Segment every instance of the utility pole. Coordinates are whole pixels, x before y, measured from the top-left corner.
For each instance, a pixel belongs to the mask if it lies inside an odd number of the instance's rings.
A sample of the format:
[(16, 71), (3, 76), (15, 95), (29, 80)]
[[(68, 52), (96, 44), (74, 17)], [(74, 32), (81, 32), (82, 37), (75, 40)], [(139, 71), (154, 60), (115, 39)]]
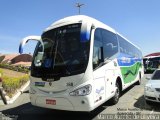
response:
[(80, 11), (81, 7), (85, 4), (77, 3), (76, 2), (76, 7), (78, 8), (78, 12), (80, 15)]

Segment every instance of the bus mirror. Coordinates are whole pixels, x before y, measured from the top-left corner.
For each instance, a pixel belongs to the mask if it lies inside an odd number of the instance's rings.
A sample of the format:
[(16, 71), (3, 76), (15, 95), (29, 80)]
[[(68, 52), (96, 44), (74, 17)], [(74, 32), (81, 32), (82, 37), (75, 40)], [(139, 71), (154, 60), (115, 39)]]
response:
[(34, 62), (35, 66), (41, 66), (43, 64), (41, 62), (43, 58), (44, 52), (38, 52), (38, 54), (35, 58)]
[(38, 60), (42, 60), (44, 53), (45, 52), (38, 52), (37, 58)]
[(92, 24), (86, 22), (82, 22), (81, 31), (80, 37), (81, 41), (81, 42), (85, 42), (90, 40), (90, 33), (92, 25)]
[(28, 70), (31, 70), (31, 66), (30, 67), (29, 65)]
[(23, 38), (23, 40), (21, 42), (19, 46), (19, 53), (22, 54), (23, 52), (23, 48), (26, 43), (30, 40), (40, 41), (43, 47), (44, 47), (43, 44), (43, 42), (41, 40), (41, 36), (30, 36)]

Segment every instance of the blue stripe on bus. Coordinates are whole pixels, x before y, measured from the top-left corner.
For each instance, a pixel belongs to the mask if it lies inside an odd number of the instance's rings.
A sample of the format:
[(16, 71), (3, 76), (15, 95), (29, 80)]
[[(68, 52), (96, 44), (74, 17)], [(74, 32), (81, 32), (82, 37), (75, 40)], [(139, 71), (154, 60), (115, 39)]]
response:
[(133, 65), (137, 62), (141, 62), (142, 59), (134, 57), (133, 57), (130, 55), (122, 53), (121, 52), (117, 59), (119, 67), (120, 66), (129, 66)]
[(90, 33), (87, 31), (88, 32), (82, 31), (81, 34), (80, 38), (81, 36), (81, 40), (79, 41), (84, 42), (85, 42), (89, 41), (90, 37)]

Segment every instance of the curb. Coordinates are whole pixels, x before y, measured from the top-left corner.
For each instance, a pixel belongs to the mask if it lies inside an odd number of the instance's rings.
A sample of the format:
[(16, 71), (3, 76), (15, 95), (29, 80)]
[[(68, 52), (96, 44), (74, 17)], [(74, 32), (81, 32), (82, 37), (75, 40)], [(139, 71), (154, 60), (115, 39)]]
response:
[[(7, 95), (6, 99), (7, 97), (7, 104), (12, 104), (24, 91), (29, 85), (30, 83), (30, 81), (29, 81), (19, 89), (17, 90), (18, 92), (11, 98), (10, 99)], [(9, 99), (8, 100), (8, 98), (9, 98)]]

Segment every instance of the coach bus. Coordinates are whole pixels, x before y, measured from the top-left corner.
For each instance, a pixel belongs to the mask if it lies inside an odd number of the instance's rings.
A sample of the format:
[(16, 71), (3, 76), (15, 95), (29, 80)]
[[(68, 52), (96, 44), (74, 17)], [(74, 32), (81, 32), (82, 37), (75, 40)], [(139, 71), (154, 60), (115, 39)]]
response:
[(52, 25), (45, 29), (41, 36), (31, 36), (24, 38), (20, 44), (19, 52), (22, 53), (24, 45), (30, 40), (37, 40), (38, 42), (33, 55), (33, 59), (31, 67), (30, 80), (30, 100), (32, 105), (47, 108), (63, 110), (74, 111), (91, 111), (93, 110), (108, 100), (110, 100), (114, 105), (118, 102), (121, 92), (131, 85), (135, 83), (141, 84), (140, 83), (143, 76), (143, 63), (141, 50), (136, 46), (110, 27), (99, 21), (93, 18), (83, 15), (77, 15), (64, 18), (53, 23)]
[(148, 56), (150, 57), (145, 57), (143, 58), (144, 70), (145, 73), (153, 73), (156, 69), (160, 67), (160, 56)]

